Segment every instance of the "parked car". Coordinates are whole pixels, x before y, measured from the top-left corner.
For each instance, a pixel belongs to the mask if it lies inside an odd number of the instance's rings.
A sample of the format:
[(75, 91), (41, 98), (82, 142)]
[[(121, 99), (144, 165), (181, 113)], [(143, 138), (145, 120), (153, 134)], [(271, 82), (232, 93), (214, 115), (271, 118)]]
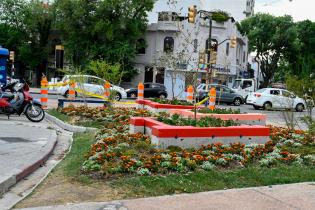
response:
[[(90, 92), (94, 94), (103, 95), (104, 91), (104, 85), (106, 81), (105, 80), (95, 76), (87, 75), (66, 75), (62, 80), (62, 82), (69, 82), (71, 78), (71, 80), (73, 80), (78, 83), (82, 83), (80, 85), (84, 90), (85, 91)], [(110, 90), (116, 91), (115, 100), (119, 100), (123, 98), (127, 98), (127, 96), (126, 91), (122, 88), (118, 86), (111, 84)], [(69, 95), (69, 85), (65, 85), (67, 86), (62, 86), (58, 88), (57, 87), (57, 92), (66, 97), (70, 96)], [(77, 96), (77, 91), (76, 94)]]
[(299, 112), (302, 112), (305, 108), (306, 107), (305, 102), (303, 99), (296, 96), (292, 93), (286, 90), (278, 88), (265, 88), (257, 91), (249, 96), (248, 96), (247, 100), (247, 104), (251, 104), (256, 109), (258, 109), (262, 108), (266, 110), (275, 109), (294, 109)]
[[(147, 98), (167, 98), (168, 95), (167, 94), (165, 86), (163, 84), (155, 83), (144, 83), (144, 97)], [(131, 88), (126, 90), (127, 94), (127, 97), (132, 98), (136, 98), (137, 96), (138, 89), (136, 88)]]
[[(210, 84), (210, 87), (215, 87), (216, 89), (216, 99), (217, 103), (219, 101), (223, 103), (230, 104), (234, 104), (235, 106), (239, 106), (244, 103), (244, 99), (242, 96), (231, 89), (224, 85), (212, 84)], [(197, 88), (198, 93), (197, 95), (197, 99), (200, 101), (208, 97), (209, 91), (206, 91), (206, 85), (203, 85), (202, 88), (199, 84), (199, 89)], [(221, 93), (220, 91), (221, 89)]]

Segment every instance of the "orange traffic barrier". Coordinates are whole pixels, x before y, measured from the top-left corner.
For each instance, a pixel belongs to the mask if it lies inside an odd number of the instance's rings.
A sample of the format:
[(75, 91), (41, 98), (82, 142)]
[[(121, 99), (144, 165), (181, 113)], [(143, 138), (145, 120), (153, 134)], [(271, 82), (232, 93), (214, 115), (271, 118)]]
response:
[(69, 87), (69, 99), (71, 100), (75, 100), (75, 87), (76, 85), (74, 81), (71, 81)]
[(194, 89), (192, 85), (190, 85), (187, 90), (187, 102), (188, 102), (192, 103), (193, 101)]
[(216, 109), (215, 108), (216, 94), (216, 90), (214, 87), (210, 89), (209, 96), (209, 108), (212, 110)]
[(143, 100), (144, 98), (144, 87), (143, 83), (140, 82), (138, 86), (138, 100)]
[(107, 100), (108, 101), (110, 97), (110, 84), (107, 80), (104, 85), (104, 94), (105, 100)]
[(46, 76), (43, 76), (41, 80), (41, 99), (40, 99), (42, 106), (42, 108), (47, 108), (48, 106), (47, 107), (48, 99), (48, 82)]

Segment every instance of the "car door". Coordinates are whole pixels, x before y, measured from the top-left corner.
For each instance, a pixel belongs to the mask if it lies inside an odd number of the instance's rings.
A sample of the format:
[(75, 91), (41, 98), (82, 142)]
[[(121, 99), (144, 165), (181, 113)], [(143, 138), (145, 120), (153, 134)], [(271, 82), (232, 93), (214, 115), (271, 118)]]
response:
[(294, 106), (294, 94), (290, 93), (289, 91), (283, 90), (282, 89), (281, 102), (282, 108), (293, 108)]
[(102, 88), (103, 84), (102, 86), (102, 80), (100, 78), (94, 77), (88, 77), (88, 81), (85, 86), (85, 91), (95, 94), (102, 95), (103, 90)]
[(280, 108), (282, 107), (281, 103), (282, 105), (282, 101), (283, 99), (282, 98), (280, 89), (271, 89), (269, 92), (269, 93), (266, 98), (266, 101), (270, 101), (272, 103), (272, 107), (275, 108)]
[(147, 98), (152, 97), (152, 93), (153, 89), (152, 91), (152, 85), (149, 83), (145, 83), (144, 86), (144, 97)]
[(226, 102), (227, 95), (226, 94), (225, 90), (223, 86), (217, 86), (215, 87), (216, 89), (216, 101), (225, 102)]

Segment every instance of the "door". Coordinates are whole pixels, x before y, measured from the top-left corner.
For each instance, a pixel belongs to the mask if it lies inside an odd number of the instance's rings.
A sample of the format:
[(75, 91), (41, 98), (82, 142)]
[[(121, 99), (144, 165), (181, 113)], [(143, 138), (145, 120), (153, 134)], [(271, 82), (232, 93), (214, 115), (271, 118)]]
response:
[(85, 89), (85, 91), (89, 92), (94, 94), (103, 95), (104, 90), (103, 87), (103, 83), (104, 83), (102, 79), (95, 77), (88, 77), (88, 82), (84, 85)]
[(147, 98), (153, 97), (153, 93), (152, 86), (150, 83), (145, 83), (144, 86), (144, 97)]
[(230, 92), (233, 91), (227, 87), (223, 86), (222, 89), (223, 90), (222, 93), (222, 102), (231, 103), (233, 103), (234, 95), (235, 94)]
[(294, 94), (290, 93), (289, 91), (283, 90), (282, 91), (281, 102), (282, 108), (293, 108), (294, 106)]
[(273, 109), (274, 108), (281, 108), (282, 106), (282, 98), (281, 93), (279, 89), (271, 89), (269, 93), (269, 96), (265, 99), (271, 101)]
[(254, 91), (254, 85), (252, 80), (244, 80), (242, 86), (243, 92), (244, 90), (244, 95), (242, 95), (244, 98)]

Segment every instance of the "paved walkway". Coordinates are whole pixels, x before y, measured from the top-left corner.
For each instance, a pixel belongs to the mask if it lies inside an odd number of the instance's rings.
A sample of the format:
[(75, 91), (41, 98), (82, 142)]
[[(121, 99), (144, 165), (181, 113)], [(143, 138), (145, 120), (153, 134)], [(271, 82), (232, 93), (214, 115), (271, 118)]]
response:
[(280, 185), (265, 187), (237, 189), (206, 192), (191, 194), (182, 194), (170, 196), (165, 196), (139, 199), (97, 203), (85, 203), (43, 207), (29, 208), (23, 210), (211, 210), (215, 209), (234, 210), (258, 210), (262, 209), (275, 210), (289, 210), (293, 209), (300, 210), (310, 210), (315, 209), (315, 183), (299, 183), (301, 184)]
[(9, 121), (6, 116), (1, 115), (0, 118), (0, 180), (0, 196), (5, 192), (13, 185), (17, 182), (22, 179), (35, 170), (46, 160), (57, 142), (57, 136), (55, 130), (50, 129), (49, 124), (44, 122), (38, 123), (33, 123), (27, 120), (26, 117), (10, 117)]

